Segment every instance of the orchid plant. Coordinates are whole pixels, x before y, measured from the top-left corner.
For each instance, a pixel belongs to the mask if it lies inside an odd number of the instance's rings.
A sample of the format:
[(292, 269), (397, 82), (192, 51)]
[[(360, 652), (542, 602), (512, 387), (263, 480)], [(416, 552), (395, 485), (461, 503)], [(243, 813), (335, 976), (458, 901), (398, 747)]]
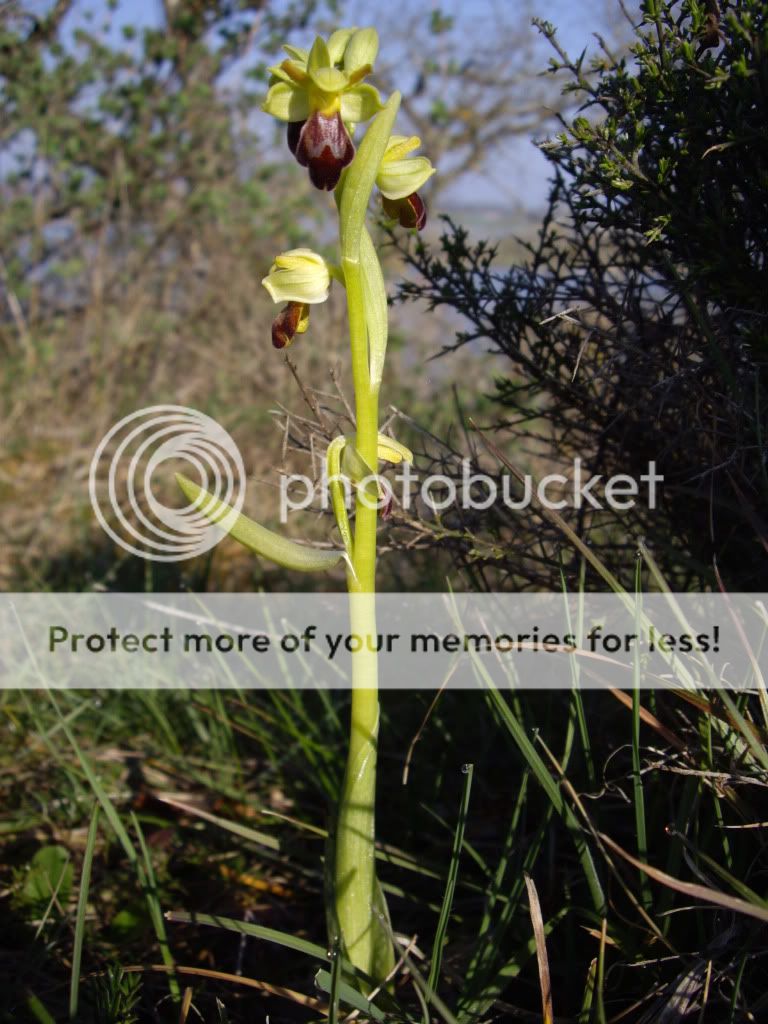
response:
[[(186, 497), (253, 552), (289, 569), (310, 572), (325, 571), (345, 561), (350, 605), (350, 632), (361, 639), (352, 655), (351, 731), (346, 771), (337, 814), (330, 899), (333, 942), (337, 939), (350, 962), (377, 982), (387, 977), (394, 963), (391, 933), (375, 867), (375, 792), (379, 711), (375, 605), (379, 460), (395, 463), (413, 459), (408, 449), (378, 431), (379, 397), (387, 345), (388, 317), (386, 293), (380, 260), (366, 224), (373, 188), (378, 189), (384, 214), (407, 228), (423, 229), (427, 212), (419, 191), (435, 171), (426, 157), (413, 155), (421, 140), (392, 134), (401, 96), (396, 92), (384, 103), (377, 89), (363, 81), (373, 70), (379, 40), (374, 28), (336, 30), (327, 41), (318, 37), (309, 51), (285, 45), (288, 58), (271, 69), (270, 87), (262, 109), (287, 125), (288, 146), (317, 189), (334, 192), (339, 225), (339, 264), (332, 264), (310, 249), (299, 248), (278, 255), (263, 282), (273, 301), (283, 306), (272, 324), (273, 346), (284, 349), (309, 328), (311, 306), (326, 300), (333, 281), (344, 287), (346, 294), (356, 418), (356, 434), (332, 439), (326, 455), (331, 502), (342, 546), (334, 551), (294, 542), (235, 512), (186, 478), (178, 478)], [(353, 524), (346, 509), (347, 487), (356, 495)], [(353, 139), (360, 123), (371, 122), (357, 147)]]

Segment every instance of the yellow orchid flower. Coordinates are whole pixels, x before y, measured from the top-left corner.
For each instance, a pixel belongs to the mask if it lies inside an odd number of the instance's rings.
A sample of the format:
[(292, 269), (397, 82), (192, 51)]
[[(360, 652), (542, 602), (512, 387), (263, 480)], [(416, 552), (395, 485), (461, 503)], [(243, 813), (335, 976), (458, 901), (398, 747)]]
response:
[(331, 272), (329, 265), (320, 255), (307, 248), (297, 248), (283, 253), (276, 257), (268, 275), (263, 278), (262, 283), (269, 293), (274, 302), (292, 301), (307, 304), (316, 304), (324, 302), (328, 296), (330, 286)]
[(282, 349), (291, 344), (297, 334), (305, 333), (309, 325), (309, 305), (324, 302), (328, 296), (333, 269), (322, 257), (310, 249), (300, 248), (284, 252), (276, 258), (268, 275), (261, 280), (274, 302), (284, 302), (288, 303), (272, 323), (272, 342), (275, 348)]
[(382, 196), (382, 205), (387, 216), (397, 219), (402, 226), (422, 230), (426, 223), (426, 206), (418, 191), (436, 171), (426, 157), (412, 157), (408, 155), (421, 145), (421, 140), (416, 136), (408, 137), (393, 135), (390, 139), (378, 170), (376, 182)]
[(378, 50), (378, 36), (374, 28), (350, 29), (334, 31), (327, 43), (318, 36), (309, 52), (286, 45), (289, 58), (271, 69), (270, 87), (262, 109), (279, 120), (288, 122), (288, 141), (290, 149), (300, 164), (307, 167), (313, 184), (320, 189), (331, 190), (337, 185), (342, 169), (352, 161), (355, 151), (347, 125), (367, 121), (383, 107), (376, 88), (361, 82), (371, 72)]

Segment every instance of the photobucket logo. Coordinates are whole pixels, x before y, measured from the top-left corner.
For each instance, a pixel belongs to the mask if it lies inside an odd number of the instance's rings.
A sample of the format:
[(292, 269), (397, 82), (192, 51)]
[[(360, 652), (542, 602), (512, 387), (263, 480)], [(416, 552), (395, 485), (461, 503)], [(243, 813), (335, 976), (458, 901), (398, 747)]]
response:
[[(434, 473), (422, 480), (407, 462), (401, 463), (393, 477), (373, 476), (358, 482), (357, 491), (363, 504), (386, 511), (395, 502), (407, 513), (420, 498), (422, 506), (434, 513), (441, 513), (452, 507), (482, 511), (498, 503), (514, 510), (523, 510), (535, 504), (553, 510), (590, 508), (626, 511), (642, 500), (650, 510), (657, 507), (658, 487), (665, 478), (656, 471), (656, 461), (649, 462), (647, 471), (636, 478), (627, 474), (617, 474), (604, 479), (602, 475), (586, 475), (581, 459), (574, 459), (572, 474), (550, 473), (537, 482), (529, 474), (524, 477), (520, 494), (520, 483), (506, 475), (499, 478), (482, 473), (473, 473), (470, 460), (466, 458), (461, 463), (460, 477)], [(280, 478), (280, 521), (285, 524), (290, 513), (311, 507), (330, 508), (329, 481), (325, 474), (317, 481), (298, 473)], [(353, 504), (353, 491), (349, 480), (343, 477), (347, 507)]]
[[(194, 557), (208, 551), (221, 540), (237, 515), (244, 501), (245, 470), (240, 452), (228, 432), (210, 417), (194, 409), (173, 405), (157, 405), (135, 411), (115, 424), (100, 442), (91, 462), (89, 476), (89, 493), (92, 506), (100, 525), (111, 538), (124, 549), (147, 560), (172, 562)], [(161, 482), (169, 494), (174, 494), (175, 472), (182, 472), (212, 496), (180, 508), (163, 504), (152, 487)], [(218, 524), (212, 524), (204, 512), (207, 506), (213, 511), (220, 500), (233, 508)]]

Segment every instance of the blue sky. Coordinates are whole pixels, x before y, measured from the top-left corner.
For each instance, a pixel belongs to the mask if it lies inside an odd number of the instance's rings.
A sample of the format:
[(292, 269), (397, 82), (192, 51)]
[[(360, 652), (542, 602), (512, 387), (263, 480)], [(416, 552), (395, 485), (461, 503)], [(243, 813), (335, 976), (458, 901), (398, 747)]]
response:
[[(527, 137), (510, 141), (500, 156), (476, 174), (466, 177), (446, 194), (445, 200), (451, 204), (518, 205), (535, 208), (543, 204), (546, 195), (548, 168), (545, 160)], [(562, 0), (550, 0), (536, 5), (536, 13), (557, 25), (559, 39), (570, 53), (578, 53), (585, 47), (594, 48), (593, 32), (600, 32), (610, 37), (617, 20), (618, 0), (583, 0), (578, 4)], [(532, 39), (538, 37), (536, 30), (529, 26), (529, 6), (519, 0), (444, 0), (398, 7), (409, 16), (430, 12), (436, 7), (456, 18), (458, 27), (474, 38), (492, 37), (499, 18), (515, 21), (522, 32), (530, 31)], [(70, 29), (79, 23), (96, 30), (111, 17), (113, 24), (111, 34), (117, 40), (121, 24), (130, 23), (137, 27), (158, 25), (162, 18), (162, 0), (121, 0), (115, 13), (108, 12), (106, 0), (77, 0), (67, 22)], [(368, 0), (342, 0), (341, 7), (347, 9), (352, 5), (354, 20), (359, 24), (381, 22), (380, 1), (374, 4)], [(41, 14), (50, 8), (52, 0), (28, 0), (27, 9)], [(541, 68), (545, 67), (550, 51), (541, 47)], [(236, 79), (226, 84), (237, 89)], [(432, 40), (428, 36), (424, 43), (431, 46)], [(481, 53), (472, 56), (483, 59)], [(284, 5), (278, 0), (277, 7)]]

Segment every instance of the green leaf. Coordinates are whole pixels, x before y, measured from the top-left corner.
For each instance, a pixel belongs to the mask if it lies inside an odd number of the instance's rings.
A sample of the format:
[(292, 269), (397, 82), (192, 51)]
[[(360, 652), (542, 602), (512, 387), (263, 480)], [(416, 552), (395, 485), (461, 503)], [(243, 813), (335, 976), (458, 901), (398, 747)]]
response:
[(340, 230), (342, 259), (359, 263), (361, 245), (365, 224), (365, 215), (380, 163), (386, 149), (400, 102), (400, 93), (395, 91), (371, 123), (345, 176), (340, 206)]
[(137, 900), (129, 906), (122, 907), (111, 920), (108, 929), (108, 933), (113, 940), (120, 943), (135, 941), (145, 936), (149, 923), (146, 908), (146, 904)]
[(367, 229), (363, 228), (362, 232), (360, 252), (362, 280), (369, 351), (369, 366), (372, 390), (376, 391), (380, 386), (383, 374), (388, 338), (388, 315), (386, 291), (383, 275), (375, 247)]
[(211, 522), (218, 523), (234, 514), (233, 525), (227, 523), (226, 530), (231, 536), (257, 555), (271, 560), (284, 568), (305, 572), (325, 571), (337, 565), (344, 555), (339, 550), (325, 550), (299, 544), (263, 527), (242, 514), (235, 514), (231, 507), (218, 499), (181, 474), (177, 474), (176, 479), (182, 491), (189, 501), (198, 505)]
[(56, 1024), (54, 1017), (49, 1013), (47, 1009), (38, 997), (32, 994), (27, 997), (26, 1005), (30, 1014), (38, 1024)]
[(326, 454), (328, 484), (335, 520), (349, 559), (353, 558), (353, 539), (346, 506), (346, 491), (341, 472), (341, 454), (347, 443), (347, 438), (341, 434), (329, 443)]
[(366, 480), (370, 482), (370, 478), (376, 477), (376, 470), (367, 463), (355, 446), (354, 439), (350, 439), (343, 450), (342, 457), (342, 467), (344, 472), (355, 484), (359, 484)]
[(46, 910), (54, 893), (56, 893), (57, 902), (63, 906), (67, 903), (72, 889), (73, 869), (68, 851), (63, 846), (46, 846), (37, 851), (32, 859), (29, 872), (18, 897), (18, 902), (34, 914), (39, 914)]

